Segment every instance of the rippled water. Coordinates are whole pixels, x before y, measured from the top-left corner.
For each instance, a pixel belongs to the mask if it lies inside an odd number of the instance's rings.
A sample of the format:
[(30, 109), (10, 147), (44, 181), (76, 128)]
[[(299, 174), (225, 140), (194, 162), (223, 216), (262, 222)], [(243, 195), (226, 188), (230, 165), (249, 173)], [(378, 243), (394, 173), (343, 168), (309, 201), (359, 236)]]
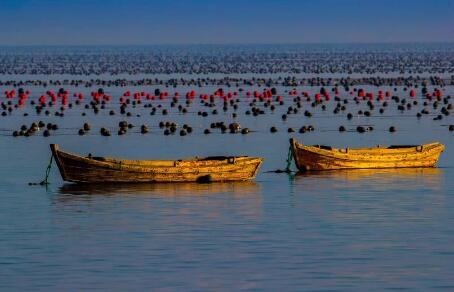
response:
[[(60, 134), (47, 139), (40, 136), (25, 138), (0, 136), (0, 290), (74, 290), (78, 289), (137, 290), (156, 288), (203, 290), (265, 289), (274, 290), (342, 289), (351, 290), (411, 288), (425, 290), (439, 288), (454, 289), (454, 136), (442, 125), (453, 123), (452, 117), (436, 123), (430, 117), (419, 121), (413, 116), (395, 115), (347, 120), (328, 113), (319, 113), (310, 120), (299, 115), (282, 122), (279, 114), (256, 118), (240, 115), (241, 124), (257, 131), (246, 136), (216, 134), (205, 136), (200, 133), (211, 121), (229, 119), (227, 114), (205, 119), (195, 118), (191, 123), (199, 133), (185, 137), (175, 136), (164, 137), (160, 130), (153, 129), (150, 135), (131, 134), (106, 138), (96, 134), (80, 137), (74, 134), (81, 125), (80, 112), (68, 113), (64, 119), (54, 118), (61, 126)], [(27, 186), (28, 182), (41, 180), (50, 155), (48, 143), (56, 142), (69, 151), (134, 158), (177, 158), (196, 155), (239, 154), (263, 156), (266, 160), (255, 183), (127, 185), (113, 186), (78, 186), (62, 183), (55, 165), (52, 170), (49, 187)], [(292, 135), (309, 144), (323, 143), (338, 146), (361, 146), (381, 144), (418, 144), (438, 140), (447, 146), (437, 169), (372, 170), (340, 171), (298, 175), (272, 174), (265, 171), (285, 167), (289, 135), (285, 127), (311, 123), (317, 127), (314, 133)], [(336, 130), (340, 122), (352, 128), (359, 123), (374, 124), (376, 131), (361, 135), (354, 132), (339, 134)], [(2, 119), (3, 127), (10, 128), (35, 120), (36, 116), (24, 117), (19, 115)], [(97, 117), (87, 116), (95, 127), (114, 125), (122, 118), (109, 119), (106, 114)], [(141, 121), (151, 124), (168, 118), (144, 116), (130, 119), (138, 125)], [(281, 131), (273, 135), (268, 132), (269, 125), (275, 123)], [(392, 124), (399, 128), (393, 135), (385, 130)], [(167, 117), (183, 123), (185, 117), (174, 115)]]

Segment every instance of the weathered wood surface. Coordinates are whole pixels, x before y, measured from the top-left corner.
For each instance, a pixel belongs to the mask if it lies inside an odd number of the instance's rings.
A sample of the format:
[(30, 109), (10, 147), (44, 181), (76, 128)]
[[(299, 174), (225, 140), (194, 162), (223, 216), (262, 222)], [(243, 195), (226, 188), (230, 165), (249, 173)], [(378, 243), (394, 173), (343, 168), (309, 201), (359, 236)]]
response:
[(197, 158), (185, 160), (128, 160), (108, 158), (104, 157), (100, 158), (93, 158), (83, 157), (59, 150), (58, 145), (52, 144), (50, 146), (63, 180), (71, 182), (82, 183), (119, 183), (142, 182), (193, 182), (197, 181), (202, 177), (209, 176), (209, 180), (214, 181), (241, 181), (254, 179), (264, 159), (242, 156), (243, 157), (208, 158)]
[(317, 170), (356, 169), (381, 168), (396, 168), (419, 167), (434, 167), (445, 148), (443, 144), (437, 142), (423, 145), (398, 148), (387, 148), (380, 146), (379, 147), (351, 149), (347, 148), (341, 149), (334, 148), (328, 149), (318, 146), (308, 146), (298, 143), (295, 139), (290, 139), (291, 149), (297, 168), (302, 171)]

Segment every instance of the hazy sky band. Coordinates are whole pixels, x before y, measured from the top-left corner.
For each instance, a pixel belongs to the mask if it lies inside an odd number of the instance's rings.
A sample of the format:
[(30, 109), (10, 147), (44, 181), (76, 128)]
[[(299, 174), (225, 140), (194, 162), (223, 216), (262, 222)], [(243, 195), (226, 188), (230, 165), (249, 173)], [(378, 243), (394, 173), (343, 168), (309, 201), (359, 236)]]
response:
[(117, 0), (0, 0), (0, 45), (91, 45), (118, 44), (212, 44), (247, 43), (306, 43), (367, 42), (454, 42), (454, 0), (383, 0), (379, 1), (365, 0), (279, 0), (228, 0), (179, 0), (175, 1)]

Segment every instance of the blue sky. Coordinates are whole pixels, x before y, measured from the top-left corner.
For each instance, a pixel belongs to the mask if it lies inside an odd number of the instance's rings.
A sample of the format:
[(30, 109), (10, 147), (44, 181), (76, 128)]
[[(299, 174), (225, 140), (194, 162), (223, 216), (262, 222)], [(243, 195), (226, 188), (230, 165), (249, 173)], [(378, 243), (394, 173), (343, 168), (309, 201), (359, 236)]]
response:
[(348, 42), (407, 42), (454, 41), (454, 0), (264, 0), (167, 0), (27, 0), (0, 0), (0, 45), (70, 45), (139, 44), (208, 44), (241, 43), (325, 43)]

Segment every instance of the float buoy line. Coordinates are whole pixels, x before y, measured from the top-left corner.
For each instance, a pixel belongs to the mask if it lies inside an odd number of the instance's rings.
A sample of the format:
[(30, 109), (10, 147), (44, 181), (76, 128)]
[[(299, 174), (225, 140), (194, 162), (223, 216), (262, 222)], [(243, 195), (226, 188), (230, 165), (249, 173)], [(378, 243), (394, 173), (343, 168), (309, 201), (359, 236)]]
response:
[(51, 154), (51, 157), (48, 165), (45, 172), (45, 177), (42, 181), (38, 183), (34, 183), (30, 182), (29, 185), (39, 185), (37, 184), (44, 186), (44, 185), (47, 186), (49, 184), (48, 179), (51, 169), (53, 161), (53, 154)]

